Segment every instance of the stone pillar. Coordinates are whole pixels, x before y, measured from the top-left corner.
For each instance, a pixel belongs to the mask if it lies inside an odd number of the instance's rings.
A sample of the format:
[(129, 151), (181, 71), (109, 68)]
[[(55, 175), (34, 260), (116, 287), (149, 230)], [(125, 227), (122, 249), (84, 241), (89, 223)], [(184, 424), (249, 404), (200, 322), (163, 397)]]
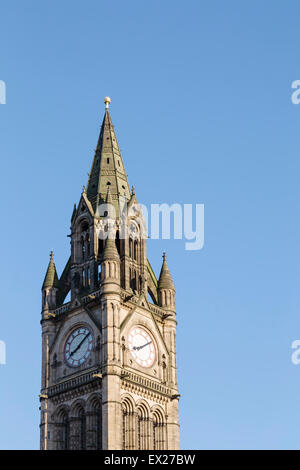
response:
[(104, 359), (102, 370), (103, 379), (102, 380), (102, 447), (106, 450), (118, 450), (122, 449), (122, 415), (120, 389), (121, 385), (120, 372), (121, 374), (120, 351), (120, 335), (119, 304), (120, 300), (118, 296), (111, 294), (107, 294), (102, 305), (102, 344)]
[(179, 437), (179, 428), (178, 405), (178, 399), (172, 399), (168, 404), (168, 408), (167, 429), (167, 440), (168, 450), (176, 450), (180, 448)]

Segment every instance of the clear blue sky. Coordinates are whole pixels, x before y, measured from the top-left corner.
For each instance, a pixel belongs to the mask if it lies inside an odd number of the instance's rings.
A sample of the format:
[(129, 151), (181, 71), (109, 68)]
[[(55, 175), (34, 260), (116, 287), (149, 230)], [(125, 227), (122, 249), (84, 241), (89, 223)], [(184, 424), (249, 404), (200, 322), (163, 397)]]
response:
[(2, 193), (0, 339), (7, 343), (7, 366), (0, 366), (0, 445), (2, 449), (39, 448), (40, 328), (40, 289), (52, 248), (60, 275), (69, 254), (69, 226), (74, 202), (78, 202), (82, 186), (86, 182), (104, 111), (103, 96), (112, 97), (111, 112), (130, 183), (134, 184), (139, 201), (146, 203), (205, 203), (205, 247), (199, 252), (185, 252), (183, 241), (150, 240), (148, 244), (149, 257), (158, 275), (161, 262), (161, 253), (165, 248), (177, 290), (178, 330), (178, 360), (180, 391), (181, 448), (213, 449), (248, 448), (300, 448), (300, 368), (291, 363), (291, 342), (300, 338), (300, 198), (299, 183), (300, 161), (300, 106), (291, 104), (291, 82), (300, 78), (299, 1), (151, 1), (25, 1), (5, 0), (1, 2), (0, 55), (0, 78), (7, 84), (7, 105), (0, 105), (0, 165)]

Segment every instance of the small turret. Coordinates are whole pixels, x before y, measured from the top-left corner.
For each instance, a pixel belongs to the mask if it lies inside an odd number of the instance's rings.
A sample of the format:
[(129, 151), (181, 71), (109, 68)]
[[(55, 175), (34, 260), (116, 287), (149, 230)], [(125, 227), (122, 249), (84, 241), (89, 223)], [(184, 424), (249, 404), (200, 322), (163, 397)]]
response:
[(115, 290), (116, 287), (119, 293), (120, 287), (120, 259), (118, 251), (116, 247), (115, 238), (115, 231), (113, 228), (109, 228), (108, 236), (105, 243), (105, 247), (103, 253), (101, 265), (101, 282), (104, 290), (107, 290), (107, 288)]
[(103, 263), (105, 261), (116, 260), (118, 263), (119, 261), (119, 255), (116, 246), (115, 242), (115, 238), (112, 238), (108, 237), (106, 241), (102, 259)]
[(167, 264), (166, 257), (166, 253), (163, 253), (163, 262), (160, 274), (158, 283), (159, 303), (162, 307), (175, 311), (175, 289), (171, 275)]
[(57, 292), (59, 288), (59, 282), (55, 265), (53, 257), (53, 253), (51, 250), (49, 264), (47, 270), (42, 287), (42, 310), (48, 309), (52, 309), (56, 307), (56, 298)]

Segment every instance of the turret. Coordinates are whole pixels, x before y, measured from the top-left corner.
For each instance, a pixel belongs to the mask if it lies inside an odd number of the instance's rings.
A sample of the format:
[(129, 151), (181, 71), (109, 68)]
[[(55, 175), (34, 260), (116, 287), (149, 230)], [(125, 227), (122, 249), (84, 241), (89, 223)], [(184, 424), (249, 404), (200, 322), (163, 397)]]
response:
[(111, 225), (108, 230), (108, 235), (105, 243), (105, 247), (103, 252), (101, 266), (101, 283), (103, 292), (109, 291), (109, 292), (113, 291), (120, 292), (120, 259), (118, 251), (116, 247), (115, 238), (115, 230)]
[(59, 283), (56, 269), (53, 257), (53, 253), (51, 250), (50, 256), (50, 260), (42, 287), (42, 311), (56, 308), (56, 304), (57, 292), (59, 287)]
[(175, 313), (175, 289), (171, 275), (167, 264), (166, 257), (166, 253), (163, 253), (163, 262), (158, 283), (158, 287), (159, 303), (160, 306), (169, 310)]

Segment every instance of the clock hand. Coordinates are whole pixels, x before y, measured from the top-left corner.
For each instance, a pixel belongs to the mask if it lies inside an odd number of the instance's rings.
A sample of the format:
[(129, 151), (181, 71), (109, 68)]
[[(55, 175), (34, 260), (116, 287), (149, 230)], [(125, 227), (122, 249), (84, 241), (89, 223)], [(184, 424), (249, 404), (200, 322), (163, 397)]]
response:
[(139, 349), (141, 349), (152, 343), (152, 341), (149, 341), (149, 342), (139, 347)]
[(141, 346), (135, 346), (134, 345), (133, 350), (139, 350), (152, 343), (152, 341), (149, 342)]
[(83, 339), (75, 349), (70, 353), (70, 358), (76, 351), (77, 353), (77, 351), (81, 346), (90, 334), (90, 331)]
[(78, 350), (85, 341), (90, 334), (90, 331), (83, 339), (77, 347), (76, 350)]

